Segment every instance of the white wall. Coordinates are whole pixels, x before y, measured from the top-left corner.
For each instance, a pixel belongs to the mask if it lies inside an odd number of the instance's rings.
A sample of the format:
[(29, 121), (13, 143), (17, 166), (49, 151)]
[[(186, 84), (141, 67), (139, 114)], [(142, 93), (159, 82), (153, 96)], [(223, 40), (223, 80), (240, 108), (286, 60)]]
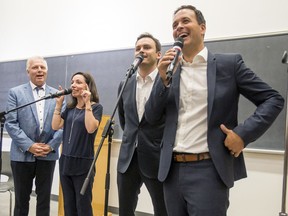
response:
[(283, 154), (266, 154), (256, 153), (250, 152), (252, 153), (244, 152), (248, 174), (248, 178), (245, 179), (238, 182), (236, 182), (235, 186), (231, 189), (230, 198), (230, 207), (228, 211), (228, 216), (269, 216), (278, 215), (279, 212), (281, 212), (282, 194), (283, 168)]
[[(181, 0), (174, 1), (164, 0), (148, 0), (144, 1), (134, 0), (111, 1), (79, 0), (27, 0), (23, 1), (15, 0), (0, 0), (0, 61), (6, 61), (24, 59), (33, 55), (54, 56), (133, 47), (137, 36), (143, 32), (149, 32), (160, 39), (161, 44), (173, 43), (171, 23), (173, 11), (182, 4), (191, 4), (191, 0), (187, 1)], [(192, 3), (203, 12), (207, 22), (207, 28), (206, 39), (238, 37), (259, 34), (268, 34), (276, 32), (288, 31), (288, 0), (243, 0), (239, 2), (228, 0), (196, 0)], [(281, 209), (282, 185), (283, 154), (267, 154), (246, 152), (245, 156), (248, 173), (248, 178), (236, 183), (231, 192), (229, 214), (234, 216), (253, 215), (269, 216), (278, 214)], [(112, 148), (111, 169), (111, 184), (109, 200), (109, 206), (118, 207), (116, 180), (116, 166), (119, 148), (119, 142), (115, 141)], [(152, 205), (145, 186), (141, 194), (137, 210), (152, 213)], [(56, 167), (55, 178), (52, 193), (58, 195), (58, 171)], [(10, 142), (6, 138), (5, 142)]]
[[(161, 0), (128, 0), (116, 1), (106, 0), (102, 1), (88, 0), (27, 0), (23, 1), (15, 0), (0, 0), (0, 61), (24, 59), (33, 55), (38, 54), (45, 56), (52, 56), (133, 47), (137, 36), (141, 33), (147, 31), (159, 38), (162, 44), (173, 43), (171, 22), (172, 14), (177, 7), (183, 4), (191, 4), (191, 0), (179, 0), (175, 1)], [(228, 0), (193, 0), (193, 4), (203, 12), (207, 22), (207, 30), (206, 39), (237, 36), (284, 31), (288, 29), (288, 0), (243, 0), (239, 2)]]

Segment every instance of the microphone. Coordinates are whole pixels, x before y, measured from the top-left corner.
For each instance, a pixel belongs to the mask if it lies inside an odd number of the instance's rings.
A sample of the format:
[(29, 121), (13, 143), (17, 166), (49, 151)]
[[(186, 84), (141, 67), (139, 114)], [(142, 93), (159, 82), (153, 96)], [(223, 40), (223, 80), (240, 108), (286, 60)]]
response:
[(142, 62), (144, 58), (143, 54), (141, 53), (138, 55), (137, 55), (135, 59), (130, 68), (131, 69), (128, 69), (126, 76), (128, 73), (129, 77), (136, 71), (138, 67)]
[(49, 99), (65, 95), (71, 94), (72, 90), (71, 88), (67, 88), (69, 89), (65, 89), (58, 91), (55, 93), (44, 96), (43, 99)]
[(174, 41), (173, 47), (176, 51), (176, 54), (174, 58), (168, 67), (166, 73), (166, 80), (169, 80), (169, 83), (171, 79), (173, 74), (176, 69), (176, 66), (178, 62), (178, 59), (181, 53), (183, 46), (183, 39), (182, 37), (178, 37), (177, 39), (176, 37), (175, 43)]
[(284, 64), (288, 64), (288, 62), (287, 51), (284, 51), (284, 53), (282, 57), (282, 63)]

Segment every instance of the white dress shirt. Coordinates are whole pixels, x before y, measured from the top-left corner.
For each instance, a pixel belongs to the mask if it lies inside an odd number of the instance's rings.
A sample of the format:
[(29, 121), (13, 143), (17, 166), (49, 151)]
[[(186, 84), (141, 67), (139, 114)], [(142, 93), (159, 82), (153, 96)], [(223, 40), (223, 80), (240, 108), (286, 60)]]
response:
[(144, 78), (141, 77), (139, 73), (139, 69), (136, 75), (136, 82), (137, 80), (136, 89), (136, 98), (137, 110), (139, 119), (139, 123), (141, 121), (143, 114), (145, 110), (145, 105), (150, 95), (153, 85), (155, 81), (156, 76), (158, 72), (158, 70), (157, 68)]
[(207, 64), (208, 52), (206, 47), (195, 56), (192, 63), (186, 62), (183, 58), (181, 62), (182, 66), (182, 70), (180, 76), (180, 90), (179, 105), (178, 122), (175, 141), (174, 147), (174, 151), (178, 152), (195, 153), (209, 152), (207, 141), (207, 108), (208, 104), (207, 81)]
[[(44, 123), (44, 112), (45, 100), (39, 100), (41, 101), (37, 102), (36, 103), (37, 114), (39, 122), (39, 127), (40, 133), (42, 132)], [(38, 100), (44, 96), (45, 96), (45, 92), (46, 84), (45, 84), (40, 88), (37, 89), (37, 86), (30, 81), (30, 84), (33, 91), (33, 95), (35, 100)]]

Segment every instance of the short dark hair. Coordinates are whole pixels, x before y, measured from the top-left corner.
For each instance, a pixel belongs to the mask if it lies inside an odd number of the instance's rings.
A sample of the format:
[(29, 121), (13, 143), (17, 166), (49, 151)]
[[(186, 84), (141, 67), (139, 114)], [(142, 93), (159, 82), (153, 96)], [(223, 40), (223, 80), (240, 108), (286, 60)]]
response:
[(145, 38), (151, 38), (155, 43), (156, 47), (156, 51), (159, 52), (161, 51), (161, 45), (158, 39), (156, 38), (151, 34), (146, 32), (147, 33), (143, 33), (137, 37), (136, 44), (140, 39)]
[[(82, 75), (84, 77), (85, 81), (87, 84), (91, 93), (90, 101), (92, 102), (99, 103), (99, 97), (96, 85), (94, 80), (91, 74), (90, 73), (82, 72), (77, 72), (72, 75), (71, 80), (76, 75)], [(72, 101), (69, 103), (67, 105), (68, 108), (75, 108), (77, 104), (77, 99), (73, 97), (72, 96)]]
[(206, 26), (206, 21), (201, 11), (199, 10), (195, 7), (191, 5), (183, 5), (181, 6), (174, 11), (174, 15), (176, 15), (176, 13), (177, 13), (181, 10), (186, 9), (193, 10), (195, 12), (197, 21), (199, 25), (201, 24), (205, 24)]

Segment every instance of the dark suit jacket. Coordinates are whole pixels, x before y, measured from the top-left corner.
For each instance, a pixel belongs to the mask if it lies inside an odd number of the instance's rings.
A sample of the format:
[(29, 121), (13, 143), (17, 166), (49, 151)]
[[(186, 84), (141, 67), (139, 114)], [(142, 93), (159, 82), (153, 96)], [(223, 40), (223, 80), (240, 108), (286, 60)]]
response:
[[(208, 51), (207, 74), (208, 96), (208, 133), (207, 137), (209, 150), (214, 164), (223, 182), (229, 187), (234, 186), (234, 181), (243, 178), (247, 176), (243, 155), (242, 153), (237, 159), (230, 155), (229, 150), (224, 146), (224, 142), (226, 135), (221, 131), (220, 126), (222, 124), (231, 129), (242, 138), (246, 146), (253, 141), (260, 137), (269, 127), (283, 108), (284, 100), (278, 92), (274, 90), (253, 73), (250, 69), (246, 67), (241, 56), (237, 54), (218, 54), (214, 55)], [(152, 124), (154, 124), (166, 114), (166, 121), (163, 138), (163, 144), (161, 148), (161, 155), (158, 179), (163, 182), (168, 175), (172, 159), (172, 155), (177, 126), (179, 102), (179, 92), (180, 74), (181, 68), (179, 67), (172, 78), (172, 83), (170, 88), (165, 88), (161, 80), (156, 83), (149, 99), (146, 104), (146, 120)], [(257, 106), (255, 112), (245, 121), (239, 124), (237, 119), (239, 96), (241, 94)]]
[[(136, 75), (134, 74), (128, 81), (119, 102), (118, 112), (119, 116), (120, 124), (123, 131), (122, 143), (121, 144), (118, 162), (117, 169), (120, 173), (125, 173), (128, 168), (135, 150), (137, 149), (138, 163), (141, 170), (143, 174), (147, 177), (153, 178), (157, 178), (158, 172), (160, 153), (160, 145), (163, 133), (164, 125), (164, 118), (160, 119), (160, 121), (153, 125), (149, 124), (146, 120), (143, 113), (143, 117), (140, 122), (138, 117), (136, 101)], [(122, 88), (124, 81), (120, 83), (118, 94)], [(137, 141), (137, 148), (136, 148), (135, 144)]]

